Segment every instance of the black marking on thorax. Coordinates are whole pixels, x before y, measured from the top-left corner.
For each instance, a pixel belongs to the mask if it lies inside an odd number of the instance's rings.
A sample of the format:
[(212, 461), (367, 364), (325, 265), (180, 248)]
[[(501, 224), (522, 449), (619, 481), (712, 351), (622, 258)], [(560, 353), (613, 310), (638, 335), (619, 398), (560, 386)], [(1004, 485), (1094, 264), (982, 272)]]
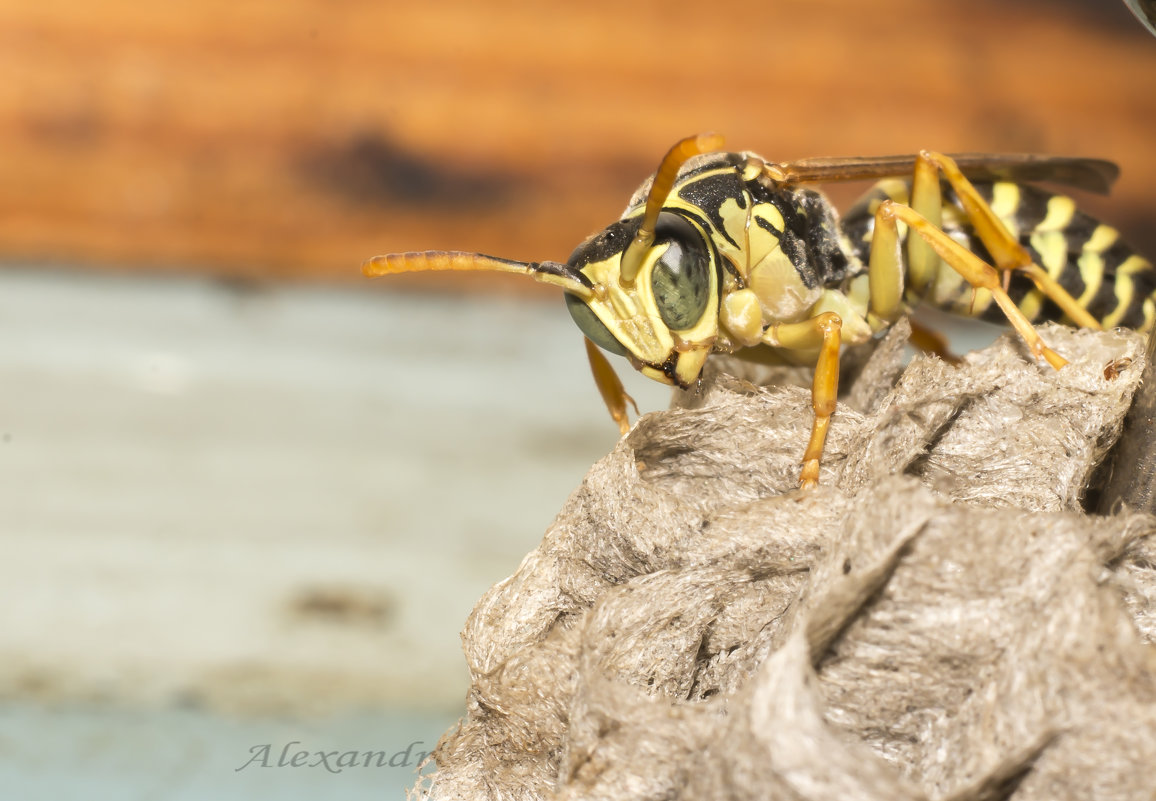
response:
[(768, 203), (774, 206), (783, 218), (784, 229), (779, 231), (761, 215), (754, 215), (758, 225), (779, 238), (781, 251), (791, 260), (805, 286), (812, 288), (819, 286), (838, 286), (848, 274), (852, 260), (844, 249), (840, 239), (840, 223), (830, 203), (821, 193), (805, 187), (771, 190), (756, 181), (747, 182), (747, 187), (756, 203)]
[(740, 244), (733, 239), (727, 231), (721, 210), (728, 200), (734, 199), (740, 209), (747, 209), (747, 201), (742, 182), (734, 170), (725, 171), (686, 180), (679, 187), (677, 193), (679, 198), (701, 210), (716, 234), (736, 248), (740, 248)]

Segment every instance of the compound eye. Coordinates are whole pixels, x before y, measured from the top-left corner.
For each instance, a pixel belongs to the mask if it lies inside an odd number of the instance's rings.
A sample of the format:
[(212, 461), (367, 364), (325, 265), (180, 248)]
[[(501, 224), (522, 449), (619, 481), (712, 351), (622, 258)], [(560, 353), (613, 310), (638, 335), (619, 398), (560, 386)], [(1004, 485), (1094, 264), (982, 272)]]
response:
[(664, 323), (672, 330), (684, 330), (692, 327), (701, 320), (708, 304), (710, 293), (710, 258), (701, 236), (683, 217), (664, 211), (659, 217), (655, 229), (656, 242), (653, 247), (662, 251), (652, 270), (651, 284), (658, 311)]
[(568, 310), (578, 327), (584, 335), (598, 346), (611, 353), (625, 357), (629, 356), (628, 351), (611, 333), (605, 325), (595, 314), (586, 303), (576, 296), (566, 292), (564, 296)]

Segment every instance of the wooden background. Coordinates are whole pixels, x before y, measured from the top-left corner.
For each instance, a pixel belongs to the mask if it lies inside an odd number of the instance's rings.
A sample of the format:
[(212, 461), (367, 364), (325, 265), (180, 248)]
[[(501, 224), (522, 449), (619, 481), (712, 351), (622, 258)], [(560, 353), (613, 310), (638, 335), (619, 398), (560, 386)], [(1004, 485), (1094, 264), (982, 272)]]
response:
[[(1113, 199), (1088, 203), (1150, 254), (1156, 250), (1156, 43), (1116, 0), (930, 2), (926, 1), (736, 0), (723, 4), (657, 0), (555, 4), (509, 0), (397, 3), (362, 0), (206, 0), (144, 4), (135, 0), (0, 0), (0, 262), (87, 265), (110, 269), (205, 271), (227, 277), (360, 280), (358, 265), (366, 257), (383, 251), (434, 248), (475, 250), (521, 259), (564, 258), (584, 236), (618, 216), (630, 193), (676, 138), (706, 129), (723, 132), (734, 149), (753, 149), (770, 158), (910, 152), (916, 149), (1034, 151), (1109, 157), (1125, 170)], [(432, 277), (440, 286), (519, 285), (511, 277)]]

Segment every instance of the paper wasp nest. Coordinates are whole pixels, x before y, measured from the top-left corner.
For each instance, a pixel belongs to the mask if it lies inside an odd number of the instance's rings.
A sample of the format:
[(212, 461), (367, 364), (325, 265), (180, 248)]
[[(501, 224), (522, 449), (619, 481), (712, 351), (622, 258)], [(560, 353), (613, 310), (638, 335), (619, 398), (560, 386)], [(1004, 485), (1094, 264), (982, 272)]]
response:
[[(492, 588), (477, 604), (462, 635), (472, 680), (466, 717), (437, 750), (438, 771), (417, 788), (437, 799), (977, 799), (1150, 799), (1156, 785), (1156, 522), (1144, 515), (1088, 516), (1080, 501), (1096, 467), (1115, 440), (1144, 363), (1141, 337), (1127, 332), (1092, 333), (1046, 325), (1042, 334), (1073, 363), (1059, 372), (1026, 359), (1017, 341), (1007, 337), (956, 368), (928, 356), (900, 365), (906, 326), (901, 324), (875, 351), (850, 386), (831, 429), (819, 490), (795, 492), (800, 454), (810, 426), (809, 390), (793, 386), (759, 387), (713, 370), (700, 397), (682, 399), (682, 407), (648, 416), (591, 471), (514, 575)], [(1104, 367), (1122, 356), (1133, 362), (1110, 379)]]

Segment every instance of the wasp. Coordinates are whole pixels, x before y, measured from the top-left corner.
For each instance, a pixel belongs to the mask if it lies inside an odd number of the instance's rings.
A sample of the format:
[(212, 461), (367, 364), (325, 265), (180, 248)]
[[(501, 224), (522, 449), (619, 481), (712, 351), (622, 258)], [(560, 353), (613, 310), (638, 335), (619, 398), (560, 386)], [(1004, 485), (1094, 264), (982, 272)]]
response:
[[(1069, 197), (1032, 186), (1037, 180), (1107, 194), (1119, 171), (1113, 163), (1096, 159), (1025, 155), (919, 153), (906, 156), (808, 159), (775, 164), (751, 152), (725, 152), (716, 134), (703, 134), (678, 141), (631, 199), (621, 218), (579, 245), (566, 262), (521, 262), (473, 253), (435, 251), (377, 256), (363, 265), (368, 276), (427, 270), (492, 270), (519, 273), (562, 289), (568, 310), (583, 334), (596, 385), (624, 435), (628, 429), (626, 392), (601, 350), (621, 356), (649, 378), (686, 389), (698, 383), (707, 355), (718, 352), (815, 366), (812, 388), (813, 425), (801, 461), (800, 486), (816, 485), (825, 438), (837, 401), (840, 348), (866, 342), (922, 301), (964, 315), (1007, 320), (1037, 357), (1059, 370), (1067, 361), (1042, 340), (1032, 321), (1061, 320), (1077, 326), (1151, 328), (1156, 314), (1156, 269), (1121, 240), (1117, 231), (1079, 211)], [(865, 179), (878, 181), (842, 218), (814, 184)], [(939, 350), (931, 331), (917, 339)]]

